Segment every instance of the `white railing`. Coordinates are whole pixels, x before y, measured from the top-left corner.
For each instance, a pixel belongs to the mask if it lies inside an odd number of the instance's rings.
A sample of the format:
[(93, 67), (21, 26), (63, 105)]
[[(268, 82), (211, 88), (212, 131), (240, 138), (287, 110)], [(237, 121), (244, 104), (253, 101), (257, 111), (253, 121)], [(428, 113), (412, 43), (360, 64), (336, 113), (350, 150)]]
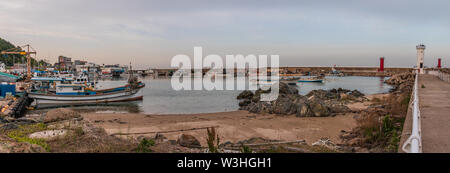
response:
[(405, 142), (402, 147), (402, 151), (409, 153), (420, 153), (422, 152), (421, 131), (421, 126), (420, 111), (419, 107), (418, 86), (418, 74), (416, 71), (415, 84), (414, 82), (413, 92), (412, 97), (413, 95), (412, 107), (413, 105), (412, 118), (412, 131), (411, 135)]
[(442, 80), (445, 82), (450, 83), (450, 74), (449, 73), (445, 73), (441, 71), (439, 71), (437, 76)]
[(429, 70), (431, 71), (427, 71), (427, 75), (428, 74), (436, 76), (441, 80), (447, 83), (450, 83), (450, 74), (442, 71), (440, 70)]

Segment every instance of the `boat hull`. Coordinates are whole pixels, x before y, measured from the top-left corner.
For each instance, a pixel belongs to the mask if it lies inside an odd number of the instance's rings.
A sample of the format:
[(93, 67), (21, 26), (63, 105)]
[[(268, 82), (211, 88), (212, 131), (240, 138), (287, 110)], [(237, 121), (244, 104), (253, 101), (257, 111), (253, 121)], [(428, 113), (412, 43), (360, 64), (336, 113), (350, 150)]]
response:
[(72, 96), (64, 95), (53, 95), (39, 94), (29, 93), (28, 97), (35, 99), (36, 104), (37, 106), (48, 105), (75, 105), (92, 104), (96, 104), (113, 102), (117, 102), (134, 101), (143, 99), (143, 91), (139, 89), (134, 90), (118, 92), (100, 95), (77, 96), (76, 95)]
[(321, 83), (324, 81), (322, 80), (300, 80), (297, 82), (314, 82)]

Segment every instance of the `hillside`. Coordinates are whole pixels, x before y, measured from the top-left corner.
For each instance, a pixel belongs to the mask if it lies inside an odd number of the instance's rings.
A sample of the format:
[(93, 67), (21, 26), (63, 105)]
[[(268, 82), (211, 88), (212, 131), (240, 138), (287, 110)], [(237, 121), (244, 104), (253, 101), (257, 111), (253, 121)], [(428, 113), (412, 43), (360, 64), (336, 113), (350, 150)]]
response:
[[(0, 61), (6, 64), (7, 66), (11, 66), (15, 63), (26, 63), (26, 59), (25, 56), (19, 55), (0, 55)], [(0, 39), (0, 51), (7, 50), (15, 47), (17, 47), (8, 41), (1, 38)], [(31, 62), (32, 66), (36, 66), (37, 65), (37, 61), (33, 58), (32, 57)]]

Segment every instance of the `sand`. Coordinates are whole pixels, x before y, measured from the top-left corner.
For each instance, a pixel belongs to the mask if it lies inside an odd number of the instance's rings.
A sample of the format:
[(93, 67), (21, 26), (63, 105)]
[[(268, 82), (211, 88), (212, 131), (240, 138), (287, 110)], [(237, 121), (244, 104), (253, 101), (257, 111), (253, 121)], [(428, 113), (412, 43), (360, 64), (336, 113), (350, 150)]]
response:
[[(354, 118), (355, 114), (340, 115), (333, 117), (306, 117), (284, 116), (265, 114), (253, 114), (246, 111), (235, 111), (233, 112), (212, 113), (204, 114), (176, 115), (153, 115), (122, 113), (82, 113), (84, 119), (92, 122), (97, 126), (104, 128), (108, 134), (119, 133), (132, 133), (177, 130), (213, 126), (220, 126), (217, 130), (221, 141), (221, 143), (226, 141), (235, 142), (248, 139), (254, 137), (260, 137), (273, 140), (293, 141), (294, 140), (306, 140), (307, 144), (311, 144), (322, 138), (329, 138), (335, 143), (341, 143), (339, 136), (342, 130), (349, 131), (357, 125)], [(175, 140), (183, 133), (195, 136), (200, 142), (202, 146), (206, 146), (206, 129), (193, 131), (165, 133), (163, 134), (170, 140)], [(149, 134), (143, 136), (153, 136), (156, 134)], [(134, 137), (141, 136), (136, 134)]]

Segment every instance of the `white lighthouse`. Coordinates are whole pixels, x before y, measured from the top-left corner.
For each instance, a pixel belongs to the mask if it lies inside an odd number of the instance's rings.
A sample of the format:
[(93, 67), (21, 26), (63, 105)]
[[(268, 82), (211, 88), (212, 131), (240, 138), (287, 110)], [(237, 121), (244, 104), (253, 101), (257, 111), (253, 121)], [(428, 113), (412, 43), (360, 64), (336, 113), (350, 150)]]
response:
[(417, 69), (418, 69), (420, 74), (424, 74), (424, 53), (426, 46), (422, 44), (416, 46), (417, 52)]

